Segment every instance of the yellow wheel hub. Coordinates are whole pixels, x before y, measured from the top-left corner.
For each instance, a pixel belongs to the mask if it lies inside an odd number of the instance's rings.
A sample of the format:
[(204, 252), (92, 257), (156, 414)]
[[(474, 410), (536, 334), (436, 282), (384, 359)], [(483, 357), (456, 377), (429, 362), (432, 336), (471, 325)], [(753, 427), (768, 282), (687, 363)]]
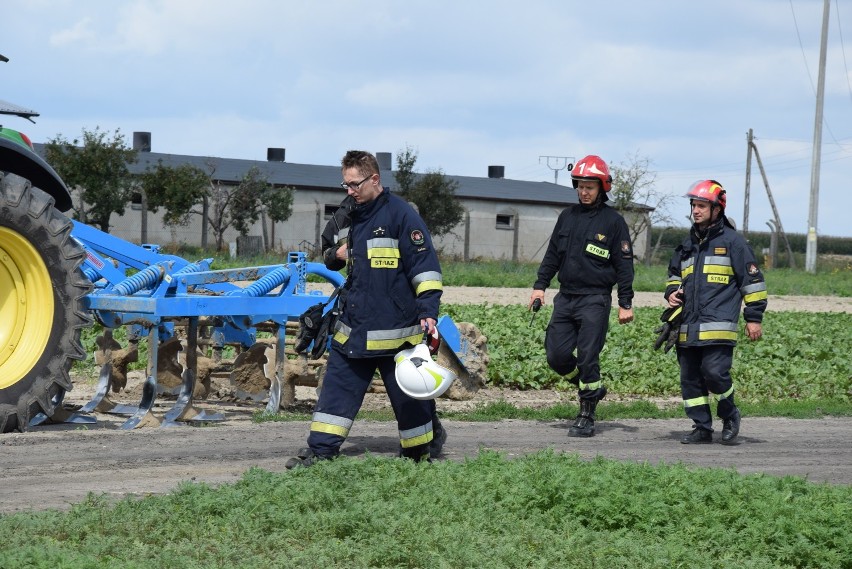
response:
[(0, 389), (13, 385), (31, 371), (47, 347), (53, 325), (54, 301), (50, 277), (42, 256), (29, 240), (11, 229), (0, 227)]

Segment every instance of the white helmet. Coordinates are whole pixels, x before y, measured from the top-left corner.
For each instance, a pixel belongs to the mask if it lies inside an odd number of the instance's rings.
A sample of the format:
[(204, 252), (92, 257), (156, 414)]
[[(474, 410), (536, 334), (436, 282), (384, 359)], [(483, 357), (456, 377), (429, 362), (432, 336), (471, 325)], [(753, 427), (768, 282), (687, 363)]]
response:
[(398, 385), (405, 394), (415, 399), (426, 400), (438, 398), (447, 391), (456, 377), (455, 372), (438, 364), (432, 359), (429, 348), (426, 344), (421, 343), (413, 348), (400, 351), (395, 357), (395, 374)]

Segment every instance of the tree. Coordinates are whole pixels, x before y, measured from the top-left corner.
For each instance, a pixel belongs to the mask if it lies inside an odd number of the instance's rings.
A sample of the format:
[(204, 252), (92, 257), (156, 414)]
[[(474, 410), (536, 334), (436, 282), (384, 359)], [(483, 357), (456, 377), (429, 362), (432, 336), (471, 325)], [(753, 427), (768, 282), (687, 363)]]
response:
[(119, 129), (114, 132), (111, 140), (107, 140), (107, 133), (96, 127), (94, 131), (82, 130), (82, 146), (77, 138), (70, 143), (60, 135), (48, 141), (45, 146), (45, 157), (67, 184), (78, 192), (79, 198), (78, 202), (73, 208), (76, 218), (85, 224), (91, 221), (105, 232), (109, 232), (109, 222), (112, 212), (122, 216), (131, 197), (133, 186), (133, 179), (128, 170), (128, 165), (136, 162), (137, 152), (125, 145), (125, 140)]
[(399, 187), (399, 195), (405, 199), (415, 204), (428, 229), (433, 236), (438, 236), (446, 234), (462, 221), (464, 214), (464, 209), (455, 194), (458, 187), (458, 183), (447, 178), (440, 169), (431, 171), (421, 175), (417, 175), (414, 170), (417, 157), (416, 152), (409, 147), (397, 154), (397, 170), (394, 176)]
[(206, 219), (212, 229), (216, 242), (217, 250), (222, 250), (224, 243), (224, 234), (227, 229), (232, 226), (243, 236), (247, 234), (251, 227), (260, 217), (262, 203), (261, 200), (271, 188), (267, 177), (255, 166), (250, 168), (236, 187), (225, 186), (221, 181), (214, 178), (214, 169), (211, 163), (211, 170), (208, 197), (209, 206)]
[[(263, 206), (261, 210), (261, 219), (263, 231), (264, 243), (264, 247), (267, 251), (274, 245), (275, 237), (275, 223), (285, 221), (291, 216), (294, 197), (295, 188), (288, 186), (270, 186), (261, 195), (260, 200)], [(272, 223), (272, 234), (271, 241), (267, 241), (266, 218), (267, 215)]]
[(197, 167), (186, 164), (174, 167), (170, 166), (164, 166), (160, 160), (155, 168), (149, 168), (139, 176), (140, 189), (145, 193), (149, 210), (156, 213), (161, 206), (166, 210), (163, 219), (164, 223), (171, 226), (188, 224), (190, 215), (197, 212), (193, 208), (202, 202), (209, 189), (210, 183), (208, 175), (205, 171)]
[[(659, 191), (655, 186), (657, 174), (651, 170), (651, 160), (636, 153), (620, 164), (611, 167), (611, 173), (613, 178), (611, 194), (613, 205), (625, 218), (630, 234), (631, 241), (635, 242), (639, 235), (646, 231), (650, 232), (652, 225), (673, 225), (673, 220), (668, 210), (674, 197)], [(653, 209), (646, 215), (628, 215), (633, 209), (635, 202)], [(648, 264), (656, 253), (660, 243), (659, 239), (653, 250), (646, 252), (645, 260)]]

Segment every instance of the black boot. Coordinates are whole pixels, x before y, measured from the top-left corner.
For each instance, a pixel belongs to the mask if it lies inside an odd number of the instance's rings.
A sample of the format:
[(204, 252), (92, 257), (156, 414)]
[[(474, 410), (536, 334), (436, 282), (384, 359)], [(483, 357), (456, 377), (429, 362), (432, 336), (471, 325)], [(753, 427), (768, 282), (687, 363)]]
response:
[(595, 429), (595, 411), (597, 404), (596, 400), (581, 399), (580, 402), (580, 411), (573, 424), (569, 429), (569, 436), (574, 437), (590, 437), (594, 435)]
[(698, 427), (694, 427), (692, 432), (682, 437), (680, 441), (683, 444), (712, 444), (712, 431)]
[(316, 455), (311, 449), (306, 447), (299, 450), (296, 457), (292, 457), (286, 461), (285, 468), (289, 470), (296, 468), (310, 467), (322, 460), (329, 460), (335, 457), (331, 456), (326, 456)]
[(720, 443), (724, 445), (734, 445), (739, 433), (741, 416), (739, 410), (735, 409), (734, 413), (728, 418), (723, 420), (723, 428)]

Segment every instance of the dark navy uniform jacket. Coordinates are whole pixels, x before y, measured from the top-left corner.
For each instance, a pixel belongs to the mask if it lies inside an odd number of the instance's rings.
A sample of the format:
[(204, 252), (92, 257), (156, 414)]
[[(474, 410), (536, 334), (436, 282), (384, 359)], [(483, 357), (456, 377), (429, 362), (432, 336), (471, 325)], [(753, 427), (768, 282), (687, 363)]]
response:
[(407, 344), (417, 345), (422, 339), (421, 318), (432, 318), (437, 320), (442, 289), (442, 277), (439, 261), (424, 221), (408, 203), (385, 188), (377, 198), (363, 205), (354, 207), (350, 212), (351, 225), (349, 229), (350, 272), (342, 296), (342, 314), (336, 325), (332, 346), (346, 356), (354, 358), (394, 355)]
[(767, 291), (764, 277), (757, 264), (751, 248), (743, 237), (726, 223), (726, 219), (723, 215), (702, 237), (693, 225), (688, 237), (676, 248), (669, 264), (665, 295), (666, 299), (679, 288), (683, 288), (683, 315), (677, 344), (686, 347), (714, 344), (735, 345), (738, 337), (738, 323), (741, 306), (745, 301), (744, 317), (747, 322), (762, 322), (763, 314), (767, 306)]
[(545, 290), (555, 274), (559, 276), (560, 292), (566, 294), (611, 294), (614, 285), (618, 283), (618, 303), (622, 306), (630, 306), (634, 295), (632, 287), (634, 269), (632, 247), (627, 226), (622, 216), (611, 207), (603, 203), (590, 207), (579, 204), (567, 207), (559, 216), (540, 267), (534, 289)]

